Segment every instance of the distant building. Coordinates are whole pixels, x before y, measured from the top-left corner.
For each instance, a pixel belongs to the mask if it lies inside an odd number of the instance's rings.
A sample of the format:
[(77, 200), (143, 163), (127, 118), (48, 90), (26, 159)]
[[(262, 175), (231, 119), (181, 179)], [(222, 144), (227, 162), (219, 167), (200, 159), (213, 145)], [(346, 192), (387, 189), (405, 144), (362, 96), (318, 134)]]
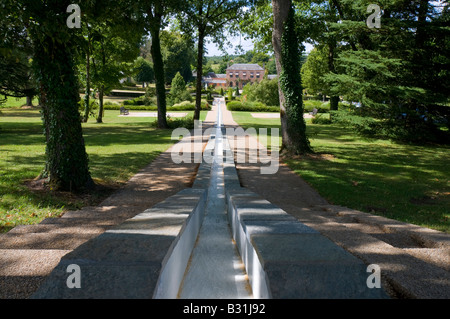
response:
[(265, 73), (265, 69), (257, 64), (233, 64), (226, 69), (226, 80), (228, 84), (228, 87), (234, 87), (238, 86), (241, 90), (248, 82), (260, 82), (264, 77)]
[(202, 78), (202, 80), (203, 84), (209, 86), (213, 86), (216, 88), (224, 88), (228, 87), (226, 85), (227, 83), (225, 74), (216, 74), (213, 72), (209, 72), (207, 75)]
[[(212, 86), (215, 88), (232, 88), (238, 86), (240, 90), (248, 83), (260, 82), (264, 78), (265, 74), (265, 69), (257, 64), (233, 64), (226, 69), (226, 74), (216, 74), (213, 72), (208, 73), (207, 75), (202, 77), (202, 82), (203, 86)], [(268, 75), (269, 80), (270, 79), (274, 78), (278, 75)], [(196, 72), (193, 72), (193, 76), (196, 77)]]

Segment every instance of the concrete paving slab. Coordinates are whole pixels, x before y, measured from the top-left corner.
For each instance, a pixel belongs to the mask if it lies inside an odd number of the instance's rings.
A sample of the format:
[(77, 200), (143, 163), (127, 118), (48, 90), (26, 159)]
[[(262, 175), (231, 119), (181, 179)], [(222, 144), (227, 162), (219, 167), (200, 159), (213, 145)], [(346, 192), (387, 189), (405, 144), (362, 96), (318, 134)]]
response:
[(178, 214), (164, 213), (158, 214), (154, 213), (153, 216), (146, 217), (140, 216), (127, 221), (106, 232), (109, 233), (121, 233), (149, 235), (166, 235), (177, 236), (185, 223), (189, 215), (185, 214)]
[(243, 226), (245, 232), (249, 238), (253, 235), (264, 234), (319, 234), (316, 230), (301, 223), (296, 221), (273, 220), (269, 221), (254, 220), (250, 220), (245, 222)]
[[(134, 299), (151, 298), (159, 275), (160, 265), (158, 262), (120, 262), (90, 261), (74, 259), (63, 260), (52, 272), (52, 280), (47, 280), (31, 298), (34, 299)], [(67, 283), (71, 274), (68, 270), (69, 265), (78, 265), (80, 270), (80, 288), (69, 288)]]
[(251, 241), (267, 276), (273, 298), (380, 298), (386, 298), (387, 294), (381, 288), (373, 290), (368, 287), (366, 281), (369, 275), (366, 271), (367, 267), (364, 263), (320, 234), (306, 233), (302, 234), (255, 234), (251, 236)]
[(278, 207), (269, 203), (269, 204), (262, 202), (258, 203), (258, 201), (252, 200), (245, 201), (240, 202), (236, 200), (233, 203), (234, 209), (236, 209), (237, 215), (240, 221), (245, 224), (248, 220), (275, 220), (296, 221), (295, 218), (288, 214), (284, 211)]
[(317, 233), (306, 233), (304, 234), (254, 234), (250, 236), (251, 242), (263, 263), (276, 261), (285, 263), (306, 262), (360, 262), (358, 259), (341, 248), (325, 237)]

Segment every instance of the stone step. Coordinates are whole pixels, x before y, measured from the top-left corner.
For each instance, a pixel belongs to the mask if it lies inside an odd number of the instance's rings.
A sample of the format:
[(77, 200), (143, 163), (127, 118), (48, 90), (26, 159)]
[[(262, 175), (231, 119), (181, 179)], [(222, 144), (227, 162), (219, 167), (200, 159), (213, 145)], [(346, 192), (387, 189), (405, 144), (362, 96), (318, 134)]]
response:
[(59, 218), (46, 218), (37, 225), (56, 225), (61, 227), (66, 226), (66, 227), (71, 226), (86, 226), (88, 225), (102, 227), (113, 226), (117, 224), (117, 221), (112, 220), (106, 217), (98, 218), (86, 218), (82, 217), (76, 218)]
[(60, 224), (47, 224), (25, 225), (21, 225), (17, 226), (8, 232), (8, 234), (15, 234), (38, 233), (94, 233), (99, 234), (107, 230), (110, 226), (86, 225), (83, 224), (78, 226), (74, 226), (69, 223), (66, 224), (62, 223)]
[(381, 216), (375, 215), (336, 205), (321, 205), (316, 207), (321, 208), (329, 212), (338, 217), (345, 217), (350, 218), (355, 222), (360, 224), (371, 225), (380, 228), (385, 233), (398, 233), (408, 237), (424, 248), (445, 248), (450, 249), (450, 238), (449, 234), (435, 230), (418, 226), (416, 225), (395, 220)]
[[(312, 227), (329, 238), (335, 243), (363, 261), (368, 264), (375, 264), (379, 266), (381, 270), (382, 278), (386, 283), (390, 293), (401, 298), (435, 299), (444, 298), (448, 299), (450, 296), (450, 273), (443, 267), (436, 262), (432, 263), (423, 258), (426, 251), (422, 250), (424, 248), (401, 248), (395, 247), (373, 235), (362, 232), (360, 230), (345, 226), (345, 225), (327, 218), (320, 217), (320, 211), (309, 211), (305, 218), (305, 222), (308, 226)], [(433, 254), (444, 253), (438, 249), (433, 249)], [(441, 256), (443, 265), (449, 261)]]
[(0, 249), (54, 249), (71, 250), (76, 248), (91, 238), (98, 236), (98, 233), (22, 233), (7, 233), (3, 234), (0, 234)]
[(149, 206), (142, 206), (140, 205), (136, 206), (123, 205), (119, 206), (108, 206), (90, 207), (86, 207), (80, 210), (66, 212), (61, 218), (85, 218), (102, 219), (119, 220), (124, 220), (132, 217), (139, 213)]

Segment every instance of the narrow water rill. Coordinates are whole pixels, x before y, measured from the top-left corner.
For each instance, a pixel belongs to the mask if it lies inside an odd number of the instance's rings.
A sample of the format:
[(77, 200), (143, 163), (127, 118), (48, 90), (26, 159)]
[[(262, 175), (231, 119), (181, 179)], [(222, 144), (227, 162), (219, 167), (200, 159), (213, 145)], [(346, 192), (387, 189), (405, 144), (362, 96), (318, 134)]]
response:
[(204, 219), (194, 248), (178, 295), (180, 299), (199, 298), (234, 298), (252, 298), (251, 289), (244, 266), (233, 240), (226, 212), (226, 202), (223, 169), (223, 149), (224, 137), (222, 133), (223, 128), (220, 101), (216, 100), (214, 104), (217, 109), (217, 121), (211, 138), (214, 138), (214, 154), (211, 166), (211, 173)]

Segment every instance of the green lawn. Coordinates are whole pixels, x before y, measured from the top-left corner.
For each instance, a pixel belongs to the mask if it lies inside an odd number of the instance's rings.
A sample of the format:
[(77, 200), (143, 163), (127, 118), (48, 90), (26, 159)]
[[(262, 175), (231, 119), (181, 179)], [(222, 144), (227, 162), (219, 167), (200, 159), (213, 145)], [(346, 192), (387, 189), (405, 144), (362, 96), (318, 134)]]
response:
[[(37, 223), (46, 217), (57, 216), (66, 210), (80, 208), (86, 203), (76, 198), (56, 196), (49, 193), (42, 194), (30, 191), (23, 181), (35, 179), (43, 169), (45, 157), (45, 149), (42, 123), (40, 113), (36, 110), (2, 109), (0, 116), (0, 231), (6, 231), (20, 224), (30, 224)], [(104, 124), (97, 124), (94, 119), (90, 119), (88, 123), (83, 124), (83, 129), (87, 151), (90, 161), (90, 171), (95, 181), (104, 185), (115, 186), (123, 184), (139, 170), (148, 164), (161, 152), (166, 150), (175, 142), (171, 140), (171, 130), (158, 130), (151, 127), (150, 122), (156, 119), (137, 117), (119, 117), (119, 111), (105, 111)], [(203, 120), (206, 112), (202, 112)], [(193, 112), (187, 112), (190, 117)]]
[[(286, 160), (287, 164), (331, 203), (348, 207), (431, 228), (450, 233), (450, 146), (420, 146), (400, 144), (385, 140), (365, 139), (347, 129), (334, 125), (313, 125), (307, 119), (307, 128), (311, 144), (316, 153), (331, 154), (320, 159), (316, 157), (306, 157)], [(234, 120), (244, 127), (279, 127), (279, 119), (256, 119), (246, 112), (233, 112)]]

